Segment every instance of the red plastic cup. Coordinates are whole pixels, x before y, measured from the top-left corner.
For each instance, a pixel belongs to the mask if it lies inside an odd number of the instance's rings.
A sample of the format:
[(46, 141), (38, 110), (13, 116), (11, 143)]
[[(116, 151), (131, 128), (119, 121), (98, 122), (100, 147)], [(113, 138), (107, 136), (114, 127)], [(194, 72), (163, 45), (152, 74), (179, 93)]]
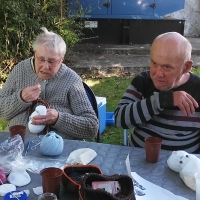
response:
[(145, 140), (146, 157), (146, 160), (149, 162), (154, 163), (158, 161), (161, 147), (162, 139), (157, 137), (147, 137)]
[(60, 189), (62, 174), (63, 173), (61, 169), (53, 167), (48, 167), (50, 168), (46, 168), (40, 171), (40, 175), (42, 176), (42, 182), (43, 192), (46, 193), (52, 193), (54, 194), (59, 198)]
[(26, 131), (26, 126), (20, 125), (13, 125), (15, 126), (11, 126), (9, 129), (10, 135), (10, 137), (12, 137), (18, 134), (20, 135), (23, 141), (24, 142)]

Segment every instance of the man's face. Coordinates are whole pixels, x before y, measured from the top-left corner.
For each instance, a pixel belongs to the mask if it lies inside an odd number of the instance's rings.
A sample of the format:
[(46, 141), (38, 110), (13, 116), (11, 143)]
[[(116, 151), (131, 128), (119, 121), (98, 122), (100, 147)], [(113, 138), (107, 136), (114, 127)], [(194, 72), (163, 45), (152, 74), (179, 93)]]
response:
[(184, 72), (184, 64), (183, 62), (184, 58), (181, 58), (179, 50), (177, 49), (175, 44), (165, 44), (161, 42), (158, 40), (152, 45), (151, 54), (150, 59), (151, 57), (150, 64), (150, 75), (153, 82), (155, 86), (158, 90), (164, 91), (169, 90), (175, 87), (179, 86), (179, 82)]
[(38, 48), (34, 54), (35, 62), (35, 70), (37, 75), (42, 79), (46, 80), (51, 78), (56, 74), (59, 69), (62, 62), (63, 58), (54, 52), (51, 51), (46, 48), (46, 47), (42, 45), (38, 47)]

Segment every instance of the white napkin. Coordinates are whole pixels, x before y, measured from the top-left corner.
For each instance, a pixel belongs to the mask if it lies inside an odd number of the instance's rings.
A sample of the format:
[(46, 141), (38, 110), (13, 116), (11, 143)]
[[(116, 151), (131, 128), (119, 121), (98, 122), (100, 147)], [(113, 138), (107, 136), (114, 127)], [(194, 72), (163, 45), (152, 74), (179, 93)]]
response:
[(146, 193), (144, 194), (146, 195), (142, 196), (135, 195), (136, 199), (137, 200), (155, 200), (159, 198), (159, 199), (166, 200), (189, 200), (185, 198), (180, 196), (175, 195), (171, 192), (150, 182), (146, 180), (141, 177), (135, 172), (131, 172), (132, 177), (141, 185), (145, 187), (147, 189), (143, 190)]
[(25, 169), (14, 167), (13, 167), (10, 174), (9, 174), (7, 178), (8, 182), (16, 186), (17, 186), (21, 187), (26, 185), (30, 183), (31, 179), (31, 178), (28, 173), (27, 173)]
[(79, 148), (81, 149), (74, 150), (74, 151), (70, 153), (69, 157), (67, 159), (66, 163), (69, 164), (81, 164), (85, 165), (92, 161), (97, 155), (97, 154), (93, 149), (87, 148)]

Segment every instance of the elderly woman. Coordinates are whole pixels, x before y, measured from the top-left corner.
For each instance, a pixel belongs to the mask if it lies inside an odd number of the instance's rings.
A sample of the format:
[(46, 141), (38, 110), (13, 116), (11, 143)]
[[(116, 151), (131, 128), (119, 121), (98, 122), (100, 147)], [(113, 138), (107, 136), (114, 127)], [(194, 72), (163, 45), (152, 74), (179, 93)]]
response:
[[(64, 138), (73, 139), (77, 139), (92, 138), (96, 136), (99, 127), (97, 118), (84, 89), (82, 79), (72, 70), (62, 63), (66, 52), (66, 45), (61, 36), (53, 32), (49, 32), (46, 28), (42, 27), (43, 33), (39, 34), (33, 44), (34, 56), (22, 61), (16, 65), (9, 75), (4, 86), (0, 91), (0, 118), (10, 121), (8, 126), (19, 125), (23, 125), (27, 126), (29, 119), (28, 109), (33, 103), (39, 99), (43, 99), (48, 103), (50, 107), (47, 111), (47, 115), (40, 115), (33, 117), (32, 124), (37, 125), (49, 125), (49, 130), (55, 131), (58, 134)], [(30, 133), (28, 127), (26, 133)]]

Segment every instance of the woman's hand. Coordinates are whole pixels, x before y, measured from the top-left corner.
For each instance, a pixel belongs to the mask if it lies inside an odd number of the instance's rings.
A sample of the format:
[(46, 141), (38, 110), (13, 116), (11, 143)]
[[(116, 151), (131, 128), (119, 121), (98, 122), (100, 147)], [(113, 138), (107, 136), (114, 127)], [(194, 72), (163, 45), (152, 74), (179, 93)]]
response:
[(32, 118), (32, 124), (37, 125), (51, 124), (55, 124), (59, 116), (59, 113), (54, 109), (47, 109), (47, 114), (45, 115), (38, 115)]
[(26, 102), (30, 102), (34, 101), (38, 99), (41, 92), (41, 85), (38, 83), (37, 85), (28, 87), (23, 90), (22, 89), (21, 96), (22, 100)]

